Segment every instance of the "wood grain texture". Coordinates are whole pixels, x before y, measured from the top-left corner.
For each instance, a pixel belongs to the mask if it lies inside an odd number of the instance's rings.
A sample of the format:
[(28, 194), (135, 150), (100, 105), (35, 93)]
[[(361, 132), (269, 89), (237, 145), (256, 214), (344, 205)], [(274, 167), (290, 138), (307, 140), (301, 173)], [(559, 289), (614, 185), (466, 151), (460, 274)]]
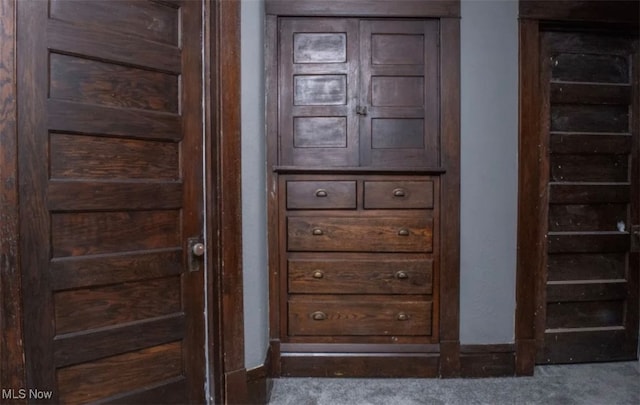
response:
[(54, 296), (56, 334), (63, 334), (127, 323), (149, 318), (154, 318), (182, 311), (180, 278), (176, 276), (168, 278), (129, 283), (125, 284), (57, 292)]
[[(57, 371), (57, 379), (59, 386), (61, 403), (77, 404), (109, 397), (119, 393), (136, 390), (156, 382), (180, 376), (182, 372), (182, 345), (179, 341), (125, 354), (115, 356), (93, 362), (63, 368)], [(95, 389), (99, 384), (100, 390)]]
[(144, 140), (122, 139), (103, 136), (87, 136), (67, 134), (50, 134), (50, 140), (51, 160), (50, 175), (52, 179), (96, 179), (122, 180), (126, 179), (147, 180), (163, 180), (174, 181), (180, 179), (179, 155), (179, 144), (172, 142), (160, 142)]
[(0, 7), (0, 326), (3, 338), (0, 342), (0, 387), (25, 387), (25, 371), (23, 351), (22, 312), (22, 275), (19, 263), (19, 242), (17, 236), (19, 232), (18, 154), (16, 90), (17, 79), (16, 64), (16, 5), (14, 0), (0, 0)]
[(408, 218), (388, 217), (288, 217), (287, 223), (288, 251), (351, 251), (374, 252), (431, 252), (433, 248), (433, 220), (425, 215), (418, 214)]
[(439, 358), (438, 354), (429, 353), (399, 354), (393, 353), (377, 355), (361, 354), (346, 356), (330, 353), (319, 355), (315, 353), (303, 355), (297, 353), (293, 355), (283, 355), (281, 359), (282, 377), (318, 377), (341, 378), (345, 377), (376, 378), (392, 377), (397, 378), (432, 378), (438, 376), (438, 368)]
[(266, 13), (272, 15), (297, 15), (324, 16), (328, 15), (337, 16), (404, 17), (460, 17), (460, 5), (458, 0), (427, 1), (427, 2), (377, 0), (372, 1), (352, 0), (331, 0), (324, 2), (320, 2), (312, 0), (266, 0)]
[[(247, 401), (246, 371), (244, 374), (244, 339), (242, 261), (241, 206), (240, 130), (241, 126), (240, 101), (240, 2), (216, 1), (210, 4), (208, 24), (211, 34), (207, 58), (210, 71), (211, 82), (207, 84), (208, 109), (210, 124), (205, 153), (210, 157), (208, 166), (206, 184), (210, 187), (207, 198), (208, 228), (208, 237), (212, 242), (208, 258), (212, 264), (209, 272), (208, 283), (214, 293), (209, 296), (209, 307), (218, 309), (208, 313), (210, 348), (214, 364), (210, 364), (212, 377), (216, 382), (209, 392), (216, 402), (241, 403)], [(241, 369), (236, 385), (228, 385), (229, 375)]]
[(105, 30), (132, 35), (175, 46), (179, 46), (179, 9), (174, 6), (156, 2), (121, 1), (117, 2), (106, 0), (92, 1), (91, 5), (81, 2), (70, 2), (62, 0), (51, 0), (50, 16), (54, 19), (82, 25), (92, 24)]
[(604, 361), (637, 360), (637, 347), (632, 347), (627, 343), (629, 339), (628, 333), (620, 327), (605, 328), (564, 330), (557, 331), (553, 330), (545, 332), (544, 338), (547, 342), (538, 355), (537, 362), (542, 364), (565, 363), (578, 363)]
[(466, 378), (477, 378), (498, 377), (513, 376), (515, 373), (515, 354), (513, 345), (507, 344), (502, 345), (461, 345), (460, 349), (461, 377)]
[(460, 19), (444, 18), (440, 22), (440, 47), (441, 51), (440, 70), (441, 108), (440, 117), (441, 145), (441, 162), (446, 171), (441, 178), (441, 206), (443, 207), (440, 224), (442, 249), (440, 267), (440, 342), (446, 341), (446, 357), (444, 348), (440, 363), (442, 376), (454, 376), (460, 368), (459, 359), (459, 319), (460, 273), (460, 123)]
[[(61, 213), (53, 214), (51, 220), (51, 244), (53, 257), (76, 256), (152, 249), (177, 247), (183, 245), (180, 236), (180, 217), (178, 209), (166, 211), (132, 211), (96, 213)], [(135, 233), (131, 233), (130, 229), (136, 229)]]
[(434, 187), (432, 182), (422, 181), (413, 181), (401, 180), (399, 181), (364, 181), (364, 200), (363, 205), (365, 209), (409, 209), (434, 208)]
[(637, 2), (633, 1), (557, 1), (553, 2), (536, 0), (521, 0), (519, 14), (521, 18), (528, 18), (540, 20), (573, 21), (587, 21), (628, 23), (638, 25), (638, 16), (640, 12)]
[(539, 272), (543, 249), (541, 237), (541, 219), (542, 201), (540, 201), (540, 186), (541, 180), (539, 164), (540, 154), (540, 122), (539, 118), (541, 103), (539, 86), (540, 70), (539, 27), (537, 21), (527, 20), (519, 20), (519, 112), (518, 217), (516, 288), (515, 340), (516, 344), (516, 369), (521, 374), (532, 374), (535, 362), (535, 331), (538, 281), (541, 277)]
[(356, 209), (356, 181), (290, 181), (286, 183), (287, 191), (287, 202), (286, 204), (288, 209)]
[(582, 253), (575, 254), (569, 253), (564, 254), (555, 254), (549, 255), (548, 262), (548, 281), (590, 280), (605, 279), (624, 279), (626, 271), (626, 257), (625, 253), (590, 253), (586, 254)]
[(340, 294), (347, 292), (357, 294), (431, 294), (433, 285), (433, 259), (415, 259), (388, 257), (383, 259), (377, 255), (367, 259), (343, 259), (333, 258), (311, 259), (289, 258), (288, 263), (288, 292), (293, 293)]
[(631, 151), (632, 137), (626, 134), (622, 135), (608, 134), (598, 135), (600, 134), (578, 133), (551, 133), (550, 138), (550, 153), (556, 154), (627, 154)]

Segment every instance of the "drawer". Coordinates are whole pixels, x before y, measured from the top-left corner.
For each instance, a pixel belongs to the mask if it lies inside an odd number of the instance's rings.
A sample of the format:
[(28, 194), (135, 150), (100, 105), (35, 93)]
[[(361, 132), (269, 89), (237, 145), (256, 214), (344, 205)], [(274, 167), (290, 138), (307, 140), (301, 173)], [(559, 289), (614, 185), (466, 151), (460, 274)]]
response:
[(326, 299), (320, 300), (311, 300), (306, 299), (292, 300), (288, 302), (288, 330), (290, 336), (319, 335), (350, 336), (361, 335), (380, 336), (393, 335), (397, 336), (418, 336), (431, 335), (432, 317), (432, 303), (428, 301), (395, 300), (375, 301), (362, 300), (354, 301), (347, 301)]
[(330, 217), (310, 216), (288, 217), (287, 222), (287, 245), (289, 251), (382, 252), (432, 252), (433, 220), (423, 213), (417, 213), (411, 216), (379, 217)]
[(287, 189), (286, 200), (288, 209), (356, 209), (356, 181), (287, 181)]
[(433, 281), (432, 260), (427, 258), (419, 259), (320, 259), (288, 259), (288, 289), (290, 293), (339, 294), (431, 294)]
[(364, 181), (364, 209), (428, 209), (433, 208), (433, 181)]

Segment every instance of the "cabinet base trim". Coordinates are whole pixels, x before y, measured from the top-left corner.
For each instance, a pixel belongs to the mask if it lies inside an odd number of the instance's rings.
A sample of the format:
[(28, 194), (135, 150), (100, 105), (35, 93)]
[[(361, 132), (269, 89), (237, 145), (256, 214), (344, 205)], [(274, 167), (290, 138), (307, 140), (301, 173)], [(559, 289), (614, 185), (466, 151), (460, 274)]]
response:
[(322, 353), (282, 353), (281, 361), (281, 377), (322, 377), (343, 378), (347, 377), (386, 378), (417, 378), (438, 377), (439, 354), (430, 353), (354, 353), (348, 354)]

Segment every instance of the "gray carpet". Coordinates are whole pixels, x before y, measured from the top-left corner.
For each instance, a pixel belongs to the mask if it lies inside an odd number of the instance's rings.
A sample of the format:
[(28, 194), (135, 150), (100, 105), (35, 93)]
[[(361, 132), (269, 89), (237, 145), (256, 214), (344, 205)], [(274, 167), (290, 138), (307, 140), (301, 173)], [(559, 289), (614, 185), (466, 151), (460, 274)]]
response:
[(573, 404), (614, 405), (640, 405), (640, 367), (638, 362), (610, 363), (535, 367), (535, 377), (471, 379), (348, 379), (288, 378), (276, 379), (269, 404), (276, 405), (371, 405), (458, 404), (462, 405), (485, 404), (547, 404), (569, 405)]

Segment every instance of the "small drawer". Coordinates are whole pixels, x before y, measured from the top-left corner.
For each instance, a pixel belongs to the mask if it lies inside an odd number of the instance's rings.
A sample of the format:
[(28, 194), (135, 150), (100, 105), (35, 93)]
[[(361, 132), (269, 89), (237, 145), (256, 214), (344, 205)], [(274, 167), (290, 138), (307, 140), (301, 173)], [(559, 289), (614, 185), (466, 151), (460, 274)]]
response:
[(288, 217), (287, 222), (287, 246), (289, 251), (350, 252), (432, 252), (433, 222), (425, 213), (416, 213), (410, 216), (378, 217), (331, 217), (309, 216)]
[(428, 209), (433, 208), (433, 181), (364, 181), (364, 209)]
[(287, 209), (356, 209), (356, 181), (287, 181), (287, 192), (286, 197), (287, 205)]
[(432, 267), (433, 263), (431, 259), (392, 259), (388, 258), (370, 259), (324, 259), (320, 260), (291, 258), (288, 261), (288, 289), (290, 293), (319, 294), (432, 294)]
[(305, 299), (290, 300), (288, 304), (288, 331), (290, 336), (325, 336), (329, 335), (340, 336), (358, 336), (362, 335), (377, 336), (426, 336), (432, 334), (432, 301), (415, 301), (391, 299), (383, 301), (370, 301), (366, 300), (346, 301), (328, 299), (314, 300)]

